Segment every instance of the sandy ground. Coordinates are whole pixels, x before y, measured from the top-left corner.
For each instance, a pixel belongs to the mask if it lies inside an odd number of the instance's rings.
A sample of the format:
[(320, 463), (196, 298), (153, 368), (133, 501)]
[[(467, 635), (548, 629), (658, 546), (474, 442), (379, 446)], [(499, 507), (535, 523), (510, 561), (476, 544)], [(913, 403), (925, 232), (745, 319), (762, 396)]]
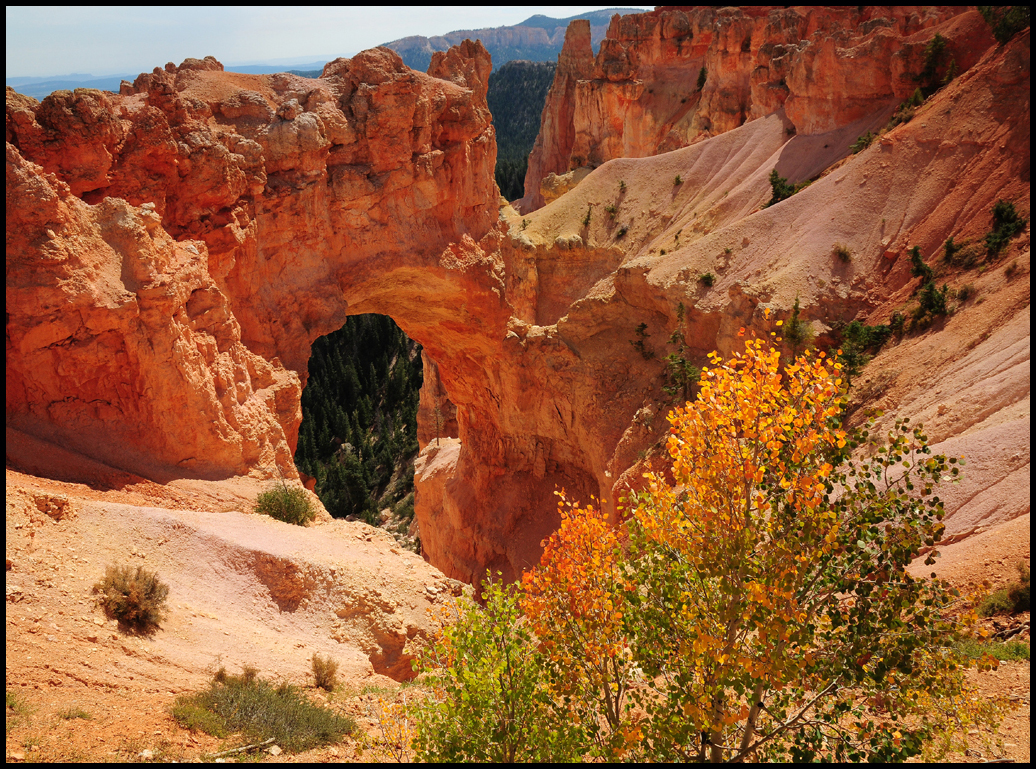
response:
[[(312, 697), (356, 718), (361, 728), (338, 745), (294, 756), (265, 756), (265, 760), (318, 761), (392, 760), (380, 742), (379, 700), (399, 700), (406, 692), (395, 679), (406, 675), (393, 643), (427, 630), (427, 611), (460, 589), (415, 555), (399, 549), (388, 534), (359, 523), (331, 522), (301, 529), (240, 511), (248, 506), (239, 486), (209, 485), (193, 507), (223, 508), (217, 512), (178, 509), (188, 491), (150, 484), (104, 490), (31, 476), (8, 468), (6, 474), (6, 686), (20, 705), (7, 711), (7, 760), (189, 760), (226, 748), (227, 742), (180, 729), (168, 713), (177, 695), (201, 689), (220, 664), (235, 673), (244, 663), (256, 666), (264, 677), (303, 685)], [(170, 613), (159, 632), (149, 637), (126, 634), (95, 607), (91, 587), (112, 562), (146, 565), (170, 585)], [(1007, 583), (1017, 561), (1028, 558), (1028, 516), (945, 548), (936, 571), (968, 591), (984, 582)], [(1029, 663), (1007, 663), (974, 679), (983, 695), (1009, 697), (1018, 706), (1001, 729), (1007, 758), (1029, 760)], [(313, 653), (329, 655), (339, 662), (339, 686), (332, 695), (315, 688), (309, 669)], [(989, 759), (986, 754), (957, 757), (965, 762)]]
[[(460, 591), (461, 586), (397, 544), (386, 532), (358, 523), (332, 520), (301, 528), (247, 513), (246, 480), (206, 485), (197, 493), (138, 480), (113, 490), (44, 479), (7, 469), (6, 478), (6, 688), (33, 711), (29, 715), (8, 710), (7, 755), (9, 760), (124, 760), (150, 749), (156, 757), (188, 759), (218, 749), (221, 741), (179, 730), (168, 712), (177, 695), (203, 688), (219, 665), (237, 673), (245, 663), (258, 668), (264, 678), (301, 684), (321, 700), (329, 697), (313, 686), (311, 655), (328, 655), (339, 663), (338, 686), (331, 705), (360, 719), (364, 729), (335, 750), (341, 759), (361, 759), (371, 724), (366, 719), (379, 693), (392, 697), (411, 670), (403, 645), (429, 628), (429, 610)], [(96, 607), (91, 589), (110, 563), (146, 566), (170, 586), (168, 617), (152, 636), (128, 635)], [(71, 712), (86, 712), (90, 719), (68, 717)], [(204, 513), (183, 507), (209, 507)]]

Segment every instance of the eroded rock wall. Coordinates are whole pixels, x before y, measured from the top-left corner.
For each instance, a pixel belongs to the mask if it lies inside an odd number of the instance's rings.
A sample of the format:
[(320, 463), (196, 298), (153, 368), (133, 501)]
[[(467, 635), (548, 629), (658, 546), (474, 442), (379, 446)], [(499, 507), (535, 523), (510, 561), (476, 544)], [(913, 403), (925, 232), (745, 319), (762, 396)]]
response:
[[(787, 107), (670, 153), (606, 161), (573, 189), (525, 218), (499, 205), (492, 174), (495, 144), (484, 98), (489, 59), (476, 43), (436, 57), (431, 76), (408, 71), (391, 51), (377, 50), (328, 64), (321, 79), (226, 74), (214, 60), (192, 61), (142, 76), (118, 97), (87, 91), (56, 93), (40, 104), (8, 92), (8, 424), (131, 469), (203, 474), (260, 473), (267, 460), (293, 475), (290, 463), (310, 343), (355, 313), (388, 313), (423, 347), (438, 390), (422, 394), (417, 510), (426, 556), (450, 576), (470, 581), (490, 570), (512, 577), (538, 560), (540, 542), (557, 524), (555, 489), (583, 502), (597, 496), (610, 511), (660, 453), (667, 411), (680, 397), (668, 392), (665, 360), (679, 331), (687, 360), (700, 366), (709, 351), (733, 352), (742, 343), (738, 329), (767, 334), (798, 298), (821, 343), (833, 342), (837, 323), (857, 318), (879, 321), (914, 302), (907, 247), (917, 243), (933, 264), (946, 237), (981, 239), (995, 199), (1010, 199), (1028, 214), (1028, 35), (986, 56), (917, 111), (917, 116), (848, 160), (850, 143), (885, 120), (875, 113), (825, 132), (789, 134)], [(984, 303), (961, 305), (952, 319), (895, 347), (929, 362), (921, 371), (874, 361), (876, 399), (892, 382), (900, 398), (942, 418), (941, 442), (1005, 425), (1016, 435), (1027, 416), (1027, 344), (1027, 287), (994, 261), (983, 278)], [(956, 426), (925, 396), (931, 369), (986, 384), (951, 394), (965, 413)], [(765, 209), (773, 167), (786, 176), (821, 179), (789, 200)], [(961, 349), (986, 350), (983, 322), (1010, 330), (995, 338), (1000, 363), (984, 372)], [(967, 406), (993, 387), (1009, 395), (990, 415)], [(974, 522), (1015, 516), (1018, 502), (958, 517)], [(1006, 484), (1028, 470), (1028, 447), (1007, 464), (1011, 473), (983, 488)], [(1005, 257), (1026, 276), (1029, 247), (1015, 243)], [(439, 432), (427, 420), (448, 401), (453, 407)], [(983, 433), (989, 465), (998, 463), (995, 433)], [(940, 266), (955, 288), (976, 276)], [(954, 515), (983, 498), (977, 491), (958, 503)], [(847, 263), (833, 255), (839, 242), (853, 254)], [(952, 346), (936, 341), (953, 326)]]
[(495, 218), (495, 141), (485, 98), (490, 61), (483, 47), (469, 42), (435, 58), (430, 76), (408, 70), (394, 52), (380, 48), (328, 64), (321, 80), (228, 73), (211, 56), (141, 75), (118, 96), (94, 90), (58, 91), (40, 102), (7, 91), (7, 423), (143, 474), (169, 470), (215, 476), (255, 471), (296, 477), (291, 458), (301, 417), (298, 402), (313, 339), (340, 327), (348, 314), (375, 310), (400, 317), (399, 308), (422, 304), (429, 314), (414, 313), (404, 326), (434, 349), (434, 336), (416, 330), (443, 317), (462, 323), (456, 285), (439, 261), (442, 249), (469, 233), (481, 238)]
[[(783, 109), (789, 133), (819, 134), (844, 126), (906, 99), (921, 84), (925, 47), (938, 31), (947, 41), (940, 77), (952, 58), (959, 73), (973, 65), (993, 40), (977, 11), (962, 6), (728, 7), (660, 7), (652, 12), (614, 17), (596, 55), (591, 51), (588, 25), (572, 22), (543, 115), (541, 131), (529, 162), (522, 208), (526, 212), (546, 204), (540, 186), (545, 177), (623, 157), (645, 157), (683, 147)], [(707, 72), (703, 88), (697, 87), (702, 69)]]

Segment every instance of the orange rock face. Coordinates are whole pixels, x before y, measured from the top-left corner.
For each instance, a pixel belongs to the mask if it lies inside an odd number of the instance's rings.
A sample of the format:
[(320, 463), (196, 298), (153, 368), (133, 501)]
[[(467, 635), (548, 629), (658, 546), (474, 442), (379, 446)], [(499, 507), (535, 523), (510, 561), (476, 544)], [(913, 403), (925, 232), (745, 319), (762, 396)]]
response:
[(251, 472), (296, 476), (291, 458), (301, 417), (298, 403), (312, 340), (341, 326), (356, 303), (391, 314), (393, 304), (417, 302), (436, 288), (416, 277), (435, 264), (442, 248), (469, 232), (482, 236), (493, 218), (495, 143), (484, 98), (490, 63), (484, 49), (471, 42), (437, 58), (440, 79), (408, 70), (394, 52), (379, 49), (329, 63), (320, 81), (281, 75), (262, 77), (226, 73), (212, 57), (143, 75), (119, 97), (96, 91), (57, 92), (40, 103), (7, 91), (7, 423), (146, 475), (183, 472), (212, 477)]
[[(544, 114), (541, 131), (529, 162), (522, 208), (525, 212), (545, 205), (539, 183), (550, 173), (562, 174), (582, 166), (597, 166), (612, 158), (649, 156), (680, 148), (783, 109), (788, 131), (816, 135), (844, 126), (904, 100), (919, 86), (926, 45), (938, 31), (947, 41), (946, 66), (952, 57), (959, 72), (971, 67), (993, 41), (978, 12), (961, 7), (760, 7), (727, 8), (703, 7), (662, 7), (650, 13), (614, 17), (595, 57), (590, 48), (589, 25), (575, 21), (570, 27)], [(699, 74), (706, 70), (704, 86), (698, 89)]]
[[(291, 462), (311, 342), (355, 313), (387, 313), (425, 349), (427, 389), (422, 393), (416, 511), (426, 556), (450, 576), (471, 581), (491, 570), (512, 577), (538, 560), (541, 541), (557, 523), (555, 489), (583, 502), (595, 496), (612, 512), (647, 464), (660, 462), (668, 409), (678, 401), (664, 365), (679, 331), (688, 362), (701, 366), (711, 350), (737, 351), (741, 326), (761, 335), (797, 301), (822, 345), (836, 341), (838, 324), (857, 318), (881, 322), (916, 305), (908, 258), (889, 259), (916, 243), (935, 265), (946, 237), (980, 241), (997, 198), (1011, 200), (1028, 215), (1028, 34), (982, 58), (934, 96), (907, 122), (851, 158), (849, 145), (887, 120), (865, 93), (854, 122), (850, 95), (792, 136), (787, 129), (791, 106), (764, 115), (763, 97), (744, 104), (753, 117), (706, 140), (650, 157), (615, 157), (527, 219), (500, 204), (493, 178), (495, 139), (484, 99), (489, 57), (470, 42), (435, 58), (429, 76), (407, 70), (395, 53), (382, 48), (330, 62), (320, 79), (226, 73), (210, 58), (143, 75), (118, 98), (89, 91), (56, 93), (40, 104), (7, 92), (7, 424), (148, 476), (282, 473), (294, 477)], [(954, 289), (973, 279), (987, 301), (963, 304), (939, 327), (916, 333), (873, 361), (865, 399), (934, 419), (943, 445), (955, 440), (1005, 474), (978, 474), (950, 509), (955, 534), (1027, 511), (1019, 498), (983, 508), (981, 489), (1010, 487), (1028, 468), (1028, 447), (1016, 448), (1028, 413), (1028, 290), (1028, 241), (1006, 252), (1012, 271), (995, 261), (979, 276), (939, 266)], [(560, 69), (578, 96), (598, 81), (618, 95), (642, 53), (681, 50), (678, 11), (650, 13), (652, 33), (622, 49), (621, 20), (605, 53), (590, 60), (577, 23)], [(843, 11), (737, 12), (740, 23), (753, 30), (784, 19), (804, 41)], [(903, 11), (901, 51), (919, 56), (936, 25), (950, 38), (954, 18)], [(550, 115), (570, 102), (550, 101), (541, 146), (602, 148)], [(765, 210), (772, 168), (795, 180), (821, 177), (799, 194)], [(718, 101), (725, 57), (743, 55), (731, 21), (723, 43), (709, 44)], [(663, 120), (644, 116), (639, 129), (661, 140)], [(933, 372), (955, 387), (929, 397)], [(832, 256), (835, 243), (851, 250), (849, 263)], [(873, 41), (891, 27), (873, 19)], [(754, 94), (749, 76), (738, 96)], [(827, 50), (818, 37), (807, 50)]]

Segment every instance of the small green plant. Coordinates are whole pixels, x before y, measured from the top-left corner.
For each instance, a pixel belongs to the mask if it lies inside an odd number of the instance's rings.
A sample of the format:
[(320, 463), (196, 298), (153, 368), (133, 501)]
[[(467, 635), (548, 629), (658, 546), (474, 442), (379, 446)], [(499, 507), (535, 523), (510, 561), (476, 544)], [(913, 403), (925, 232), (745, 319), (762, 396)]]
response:
[(251, 741), (260, 741), (273, 737), (276, 744), (291, 752), (299, 752), (336, 742), (355, 728), (355, 722), (309, 701), (298, 688), (286, 683), (275, 685), (258, 677), (256, 669), (246, 666), (240, 676), (229, 675), (223, 667), (217, 671), (207, 690), (178, 697), (172, 709), (173, 718), (184, 728), (203, 731), (219, 738), (238, 731)]
[(647, 332), (647, 324), (642, 322), (636, 327), (635, 332), (638, 338), (629, 342), (641, 355), (646, 360), (650, 360), (655, 357), (655, 353), (647, 348), (645, 344), (645, 339), (649, 336)]
[(860, 321), (855, 320), (841, 328), (841, 338), (838, 359), (842, 364), (847, 384), (851, 386), (852, 380), (858, 376), (871, 357), (870, 353), (875, 353), (881, 348), (891, 335), (892, 331), (889, 325), (868, 326)]
[(947, 39), (937, 32), (924, 48), (924, 66), (918, 78), (922, 84), (922, 88), (930, 93), (937, 89), (937, 85), (940, 81), (938, 73), (947, 54)]
[(833, 248), (834, 255), (843, 263), (850, 263), (852, 259), (852, 253), (850, 247), (843, 243), (836, 243)]
[(674, 180), (674, 186), (678, 186), (682, 184), (682, 179), (681, 175), (677, 174)]
[(1030, 568), (1022, 561), (1017, 564), (1019, 579), (1006, 587), (993, 592), (982, 601), (978, 608), (979, 615), (986, 617), (1004, 613), (1016, 614), (1030, 609)]
[(1005, 268), (1005, 276), (1009, 279), (1013, 278), (1015, 274), (1017, 274), (1019, 267), (1017, 260), (1015, 260)]
[(998, 200), (993, 208), (993, 229), (985, 236), (985, 243), (990, 257), (994, 257), (1000, 253), (1010, 240), (1023, 230), (1028, 220), (1019, 216), (1015, 210), (1013, 203), (1002, 200)]
[(988, 655), (1001, 662), (1008, 661), (1030, 661), (1030, 644), (1024, 641), (1014, 640), (1005, 642), (983, 641), (968, 637), (957, 642), (952, 648), (956, 657), (964, 661), (980, 660)]
[(702, 90), (706, 82), (707, 78), (707, 69), (703, 66), (700, 70), (698, 75), (697, 82), (696, 86), (698, 91)]
[(704, 286), (709, 287), (713, 287), (715, 280), (715, 275), (711, 272), (707, 272), (699, 275), (699, 280)]
[(934, 279), (934, 270), (925, 263), (921, 255), (920, 247), (915, 245), (910, 249), (911, 269), (911, 275), (914, 277), (922, 277), (922, 285)]
[(725, 247), (724, 250), (724, 255), (728, 255), (732, 254), (732, 248), (730, 247)]
[(682, 329), (685, 313), (684, 303), (679, 303), (677, 311), (677, 324), (668, 341), (670, 345), (675, 345), (676, 350), (666, 356), (665, 373), (667, 384), (663, 385), (663, 390), (671, 397), (679, 397), (685, 400), (690, 399), (692, 390), (698, 383), (701, 373), (699, 368), (693, 365), (687, 357), (687, 349)]
[(949, 288), (947, 284), (943, 285), (941, 289), (936, 287), (935, 279), (925, 282), (918, 295), (919, 305), (912, 313), (913, 324), (915, 328), (920, 327), (939, 316), (944, 316), (948, 313), (947, 303)]
[(609, 205), (605, 207), (605, 211), (609, 214), (610, 219), (614, 221), (616, 217), (617, 211), (617, 207), (613, 205)]
[(627, 186), (624, 180), (620, 180), (619, 185), (619, 190), (620, 194), (625, 193), (627, 189)]
[(811, 324), (800, 317), (800, 299), (796, 297), (791, 316), (784, 327), (784, 338), (791, 344), (794, 354), (798, 354), (799, 350), (808, 347), (812, 342), (815, 335)]
[(266, 491), (259, 494), (254, 507), (254, 512), (272, 517), (283, 522), (298, 525), (304, 525), (315, 518), (316, 514), (304, 489), (297, 487), (290, 487), (282, 481)]
[(628, 230), (628, 225), (623, 225), (619, 227), (619, 228), (616, 234), (616, 238), (623, 238), (627, 234)]
[(334, 690), (337, 678), (338, 663), (332, 660), (331, 656), (323, 657), (314, 652), (311, 662), (312, 670), (315, 680), (316, 686), (330, 692)]
[(592, 204), (589, 204), (587, 211), (582, 221), (583, 228), (588, 228), (590, 224), (591, 220), (592, 210)]
[(5, 733), (9, 736), (12, 730), (18, 726), (21, 718), (31, 716), (35, 709), (24, 697), (21, 692), (7, 689), (5, 693), (6, 705)]
[(796, 185), (791, 185), (786, 178), (780, 176), (776, 168), (774, 168), (769, 176), (769, 180), (772, 190), (772, 197), (764, 206), (764, 208), (769, 207), (786, 199), (809, 186), (812, 182), (809, 180), (803, 181)]
[(80, 707), (75, 706), (71, 706), (58, 713), (59, 717), (64, 720), (80, 719), (85, 720), (92, 720), (92, 714)]
[(892, 314), (888, 325), (892, 333), (899, 337), (903, 335), (905, 331), (905, 323), (906, 319), (904, 314), (897, 311)]
[(141, 567), (108, 565), (103, 579), (94, 584), (92, 591), (99, 596), (95, 599), (109, 618), (117, 620), (121, 626), (139, 633), (150, 633), (160, 628), (159, 624), (165, 617), (165, 606), (170, 588), (160, 581), (156, 573), (150, 572)]
[(530, 222), (527, 218), (523, 218), (521, 222), (521, 230), (524, 231), (529, 226)]
[(850, 148), (853, 154), (857, 154), (864, 149), (868, 148), (873, 142), (876, 137), (877, 136), (868, 130), (865, 134), (861, 135), (851, 146)]

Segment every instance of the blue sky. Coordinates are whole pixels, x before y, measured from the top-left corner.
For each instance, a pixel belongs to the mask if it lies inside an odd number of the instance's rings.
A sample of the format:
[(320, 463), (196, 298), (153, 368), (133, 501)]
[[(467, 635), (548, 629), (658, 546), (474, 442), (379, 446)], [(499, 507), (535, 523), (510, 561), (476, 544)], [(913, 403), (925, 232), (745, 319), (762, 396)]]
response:
[(177, 63), (188, 57), (212, 55), (225, 64), (247, 64), (261, 61), (289, 65), (352, 55), (361, 50), (409, 35), (433, 36), (460, 29), (474, 29), (515, 24), (536, 13), (562, 19), (588, 10), (610, 7), (600, 6), (423, 6), (267, 7), (263, 6), (211, 7), (164, 7), (136, 6), (92, 7), (6, 6), (7, 55), (6, 76), (47, 76), (77, 73), (100, 75), (145, 72), (170, 61)]

